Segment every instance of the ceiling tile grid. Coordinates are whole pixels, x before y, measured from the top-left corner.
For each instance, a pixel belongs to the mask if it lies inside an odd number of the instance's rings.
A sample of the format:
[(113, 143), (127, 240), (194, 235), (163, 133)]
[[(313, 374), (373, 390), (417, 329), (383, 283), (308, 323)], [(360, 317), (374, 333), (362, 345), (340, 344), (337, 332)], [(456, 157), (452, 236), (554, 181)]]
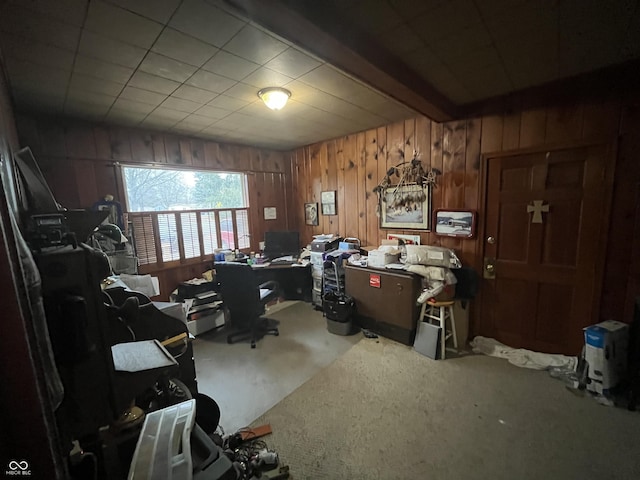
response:
[[(414, 111), (233, 11), (223, 0), (58, 0), (0, 1), (0, 44), (17, 107), (65, 113), (79, 117), (178, 132), (243, 143), (289, 148), (414, 116)], [(614, 2), (586, 2), (579, 0), (356, 0), (345, 2), (330, 0), (312, 7), (337, 14), (341, 25), (353, 25), (354, 31), (363, 33), (455, 103), (464, 104), (640, 57), (639, 10), (637, 0)], [(257, 98), (257, 90), (269, 86), (283, 86), (292, 92), (291, 102), (281, 113), (268, 110)]]

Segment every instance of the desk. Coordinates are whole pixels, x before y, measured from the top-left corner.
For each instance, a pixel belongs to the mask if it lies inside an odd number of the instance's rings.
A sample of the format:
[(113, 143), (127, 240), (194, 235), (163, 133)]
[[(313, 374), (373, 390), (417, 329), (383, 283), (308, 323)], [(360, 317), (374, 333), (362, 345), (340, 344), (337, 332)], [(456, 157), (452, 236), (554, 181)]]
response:
[(311, 301), (312, 282), (311, 271), (311, 264), (304, 266), (296, 266), (289, 264), (270, 264), (268, 265), (253, 265), (252, 267), (258, 278), (259, 283), (263, 283), (271, 280), (276, 281), (280, 284), (281, 290), (281, 296), (286, 300), (303, 300), (307, 302)]
[(356, 319), (360, 326), (407, 345), (413, 345), (420, 308), (416, 303), (421, 288), (421, 278), (415, 274), (400, 270), (380, 269), (347, 265), (345, 269), (346, 294), (352, 297), (356, 304)]

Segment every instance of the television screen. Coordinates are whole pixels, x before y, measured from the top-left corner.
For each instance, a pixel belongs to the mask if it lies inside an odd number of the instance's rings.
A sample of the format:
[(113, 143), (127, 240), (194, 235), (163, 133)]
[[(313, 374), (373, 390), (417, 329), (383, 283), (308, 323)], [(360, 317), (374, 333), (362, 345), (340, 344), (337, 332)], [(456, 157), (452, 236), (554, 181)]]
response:
[(264, 254), (268, 259), (272, 259), (289, 255), (298, 256), (300, 252), (299, 232), (295, 231), (273, 231), (271, 232), (265, 232), (264, 243)]

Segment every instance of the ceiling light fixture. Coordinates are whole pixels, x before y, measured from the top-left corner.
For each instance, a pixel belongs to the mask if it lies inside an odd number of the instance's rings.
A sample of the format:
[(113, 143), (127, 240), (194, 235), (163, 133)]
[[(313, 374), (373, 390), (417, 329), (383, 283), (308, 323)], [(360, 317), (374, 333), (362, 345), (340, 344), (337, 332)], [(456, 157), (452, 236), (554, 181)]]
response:
[(264, 102), (266, 106), (273, 110), (281, 110), (286, 104), (288, 100), (291, 95), (291, 92), (283, 88), (279, 87), (270, 87), (262, 89), (258, 92), (259, 98)]

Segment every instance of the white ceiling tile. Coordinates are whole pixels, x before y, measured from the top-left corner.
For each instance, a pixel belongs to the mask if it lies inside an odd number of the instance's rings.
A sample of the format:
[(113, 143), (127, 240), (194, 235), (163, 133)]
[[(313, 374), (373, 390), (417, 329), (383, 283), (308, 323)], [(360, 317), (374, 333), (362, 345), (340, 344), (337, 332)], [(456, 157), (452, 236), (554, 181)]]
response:
[(187, 64), (149, 51), (144, 60), (140, 65), (139, 70), (154, 75), (180, 82), (184, 82), (188, 78), (197, 70), (197, 68)]
[(85, 75), (74, 72), (71, 77), (70, 88), (92, 92), (100, 93), (116, 97), (118, 96), (124, 87), (124, 84)]
[(139, 124), (145, 119), (146, 115), (147, 114), (139, 112), (135, 112), (128, 110), (121, 110), (116, 108), (112, 108), (107, 115), (105, 120), (110, 123), (114, 123), (119, 125), (130, 126), (135, 126)]
[[(37, 90), (45, 90), (49, 87), (54, 85), (59, 89), (66, 91), (71, 76), (71, 72), (28, 62), (14, 57), (7, 57), (5, 61), (9, 76), (13, 86), (25, 89), (27, 85), (32, 85)], [(42, 78), (47, 78), (47, 82), (42, 82)]]
[(81, 101), (67, 100), (64, 107), (64, 112), (69, 115), (82, 118), (98, 121), (102, 120), (109, 110), (109, 106), (98, 105)]
[(178, 82), (146, 73), (141, 71), (136, 71), (129, 81), (129, 85), (139, 88), (158, 93), (166, 94), (166, 95), (170, 94), (178, 88), (181, 84)]
[(98, 93), (75, 89), (69, 89), (67, 96), (67, 102), (84, 102), (90, 104), (109, 107), (113, 104), (117, 97)]
[(145, 56), (146, 50), (142, 48), (127, 44), (84, 30), (82, 34), (78, 51), (84, 55), (102, 60), (107, 62), (132, 68), (136, 68)]
[(246, 100), (232, 97), (225, 95), (220, 95), (208, 103), (208, 105), (229, 111), (237, 110), (256, 100), (257, 96), (252, 96), (250, 100)]
[(129, 80), (135, 70), (132, 68), (114, 64), (82, 55), (76, 55), (75, 61), (73, 66), (74, 72), (91, 76), (102, 79), (124, 84)]
[(82, 26), (84, 22), (87, 8), (88, 0), (57, 0), (52, 2), (51, 0), (12, 0), (6, 3), (16, 3), (33, 11), (76, 26)]
[(89, 9), (84, 27), (86, 29), (121, 42), (145, 48), (149, 48), (161, 32), (163, 26), (159, 23), (146, 18), (113, 5), (108, 4), (99, 0), (92, 0), (89, 5)]
[(198, 127), (198, 129), (202, 129), (212, 124), (214, 119), (196, 114), (191, 114), (181, 121), (178, 125)]
[(43, 93), (40, 93), (36, 91), (25, 91), (18, 88), (11, 89), (18, 108), (30, 109), (45, 113), (62, 113), (64, 105), (65, 94), (54, 95), (47, 92)]
[(229, 129), (214, 124), (202, 130), (202, 134), (203, 133), (207, 135), (211, 138), (218, 138), (229, 131)]
[(298, 80), (313, 86), (327, 93), (344, 98), (360, 92), (362, 85), (328, 65), (325, 64), (298, 78)]
[(355, 25), (365, 31), (374, 33), (384, 31), (395, 27), (403, 22), (403, 20), (396, 10), (391, 7), (387, 2), (379, 1), (369, 1), (361, 7), (366, 9), (366, 15), (353, 15), (350, 19), (354, 21)]
[(462, 28), (448, 36), (437, 40), (431, 43), (430, 47), (443, 62), (449, 58), (456, 57), (463, 57), (473, 51), (480, 50), (492, 44), (492, 40), (486, 28), (483, 24), (475, 24), (467, 28)]
[(410, 28), (405, 24), (401, 24), (393, 29), (382, 33), (377, 37), (377, 41), (389, 52), (396, 56), (398, 56), (404, 53), (413, 51), (423, 46), (424, 40), (420, 37)]
[(80, 36), (80, 28), (31, 11), (15, 4), (9, 4), (4, 9), (0, 18), (0, 30), (16, 35), (22, 36), (38, 42), (49, 44), (71, 51), (75, 51), (77, 47)]
[(202, 104), (206, 103), (212, 100), (217, 94), (207, 90), (202, 89), (188, 85), (183, 85), (171, 94), (173, 96), (179, 98), (188, 100)]
[(238, 83), (224, 92), (224, 95), (245, 101), (249, 103), (254, 101), (257, 97), (257, 89), (253, 86), (252, 86), (239, 82)]
[(174, 123), (181, 120), (187, 116), (190, 112), (185, 112), (162, 106), (160, 106), (153, 111), (149, 116), (149, 117), (161, 119), (166, 120), (175, 120)]
[(175, 120), (163, 118), (151, 115), (148, 115), (141, 123), (140, 125), (146, 128), (159, 129), (164, 129), (169, 128), (178, 122)]
[(120, 98), (148, 104), (155, 106), (157, 106), (164, 101), (167, 97), (167, 95), (135, 87), (128, 85), (120, 94)]
[(293, 47), (291, 47), (286, 50), (264, 65), (270, 69), (293, 78), (296, 78), (316, 68), (323, 63)]
[(229, 41), (242, 27), (245, 23), (237, 18), (212, 5), (208, 4), (202, 0), (185, 0), (174, 15), (169, 24), (172, 27), (217, 47), (221, 47)]
[(241, 80), (256, 69), (260, 67), (260, 65), (227, 52), (221, 49), (214, 57), (202, 66), (202, 69), (236, 80)]
[(166, 28), (152, 47), (151, 50), (155, 52), (192, 65), (199, 67), (210, 59), (218, 50), (218, 48), (201, 41), (176, 30), (170, 28)]
[(258, 29), (251, 25), (246, 25), (243, 29), (228, 42), (224, 47), (226, 51), (259, 64), (264, 64), (278, 55), (288, 48), (287, 45), (274, 37)]
[(202, 70), (199, 70), (185, 82), (189, 85), (208, 90), (215, 93), (220, 93), (226, 90), (236, 84), (236, 81), (213, 73)]
[(3, 32), (2, 39), (3, 53), (8, 56), (12, 56), (17, 57), (23, 60), (42, 65), (70, 71), (72, 68), (74, 55), (72, 52), (50, 45), (38, 42), (22, 37), (13, 36)]
[(171, 18), (171, 16), (176, 10), (180, 3), (180, 0), (137, 0), (133, 1), (129, 0), (108, 0), (110, 3), (115, 4), (125, 9), (164, 24)]
[(211, 118), (217, 120), (225, 117), (229, 115), (231, 111), (209, 105), (205, 105), (197, 110), (195, 113), (199, 115)]
[(120, 97), (113, 103), (113, 108), (121, 110), (126, 111), (134, 112), (144, 114), (148, 114), (154, 110), (158, 106), (153, 104), (144, 103), (125, 98)]
[(498, 64), (502, 61), (499, 53), (492, 44), (491, 46), (487, 46), (480, 50), (469, 53), (460, 57), (451, 58), (447, 58), (444, 63), (449, 67), (451, 71), (459, 77), (464, 78), (470, 72), (492, 65)]
[(424, 13), (437, 7), (441, 3), (449, 0), (432, 0), (428, 1), (422, 0), (390, 0), (389, 2), (393, 9), (404, 19), (414, 18), (416, 16)]
[(267, 87), (282, 86), (292, 81), (292, 78), (264, 67), (260, 68), (243, 79), (243, 83), (254, 86), (259, 89)]
[(161, 107), (184, 112), (188, 113), (192, 113), (199, 109), (202, 105), (198, 103), (174, 97), (169, 97), (162, 103)]

